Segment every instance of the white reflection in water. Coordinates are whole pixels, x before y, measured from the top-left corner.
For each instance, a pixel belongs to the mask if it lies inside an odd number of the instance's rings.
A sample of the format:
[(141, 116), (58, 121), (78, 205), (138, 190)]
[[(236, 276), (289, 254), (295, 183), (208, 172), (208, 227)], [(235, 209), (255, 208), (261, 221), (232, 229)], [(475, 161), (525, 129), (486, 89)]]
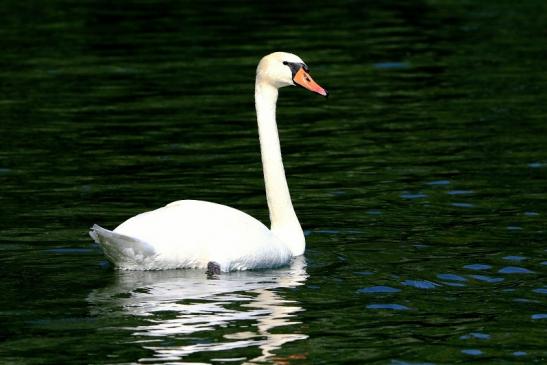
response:
[[(307, 278), (305, 257), (297, 257), (289, 267), (275, 270), (239, 272), (221, 275), (216, 279), (207, 279), (203, 270), (180, 270), (139, 272), (135, 271), (117, 272), (116, 283), (103, 289), (96, 289), (89, 294), (88, 299), (92, 306), (92, 314), (100, 316), (125, 315), (146, 317), (147, 324), (131, 328), (133, 335), (138, 336), (146, 349), (154, 351), (155, 359), (139, 359), (143, 361), (164, 360), (176, 361), (196, 352), (222, 351), (255, 346), (261, 349), (261, 356), (247, 360), (253, 362), (272, 360), (273, 352), (286, 343), (307, 338), (307, 335), (298, 333), (271, 333), (271, 329), (299, 323), (291, 320), (296, 312), (303, 311), (298, 302), (284, 299), (275, 289), (280, 288), (292, 288), (303, 284)], [(223, 328), (224, 334), (211, 336), (215, 340), (196, 343), (194, 335), (191, 344), (185, 341), (185, 336), (205, 331), (214, 331)], [(175, 340), (176, 344), (149, 346), (167, 337)], [(152, 337), (159, 340), (142, 340), (142, 336)], [(215, 356), (216, 360), (220, 360), (221, 356)], [(226, 327), (230, 326), (231, 330), (227, 332)]]

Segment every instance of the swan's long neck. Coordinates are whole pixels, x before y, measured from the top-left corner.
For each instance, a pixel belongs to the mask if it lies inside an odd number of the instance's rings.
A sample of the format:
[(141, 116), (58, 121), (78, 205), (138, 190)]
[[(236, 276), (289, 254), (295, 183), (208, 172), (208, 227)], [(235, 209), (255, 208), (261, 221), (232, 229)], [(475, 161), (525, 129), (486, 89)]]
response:
[(258, 79), (255, 86), (255, 99), (263, 168), (266, 192), (270, 216), (272, 233), (287, 245), (295, 256), (303, 254), (305, 247), (305, 241), (303, 232), (293, 207), (283, 165), (279, 138), (276, 120), (276, 104), (279, 91), (273, 86)]

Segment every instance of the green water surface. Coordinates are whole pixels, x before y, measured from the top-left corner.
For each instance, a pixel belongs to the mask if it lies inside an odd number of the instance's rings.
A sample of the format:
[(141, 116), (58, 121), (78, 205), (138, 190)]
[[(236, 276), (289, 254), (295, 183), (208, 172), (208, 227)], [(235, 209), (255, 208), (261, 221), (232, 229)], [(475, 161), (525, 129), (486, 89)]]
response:
[[(311, 2), (235, 1), (5, 1), (0, 4), (0, 196), (0, 364), (242, 364), (389, 364), (546, 363), (547, 224), (547, 1), (315, 1)], [(281, 90), (278, 118), (286, 171), (295, 208), (307, 236), (307, 253), (284, 269), (227, 274), (210, 281), (202, 271), (116, 272), (86, 233), (94, 222), (111, 229), (129, 217), (180, 199), (203, 199), (236, 207), (268, 223), (253, 102), (254, 71), (261, 56), (279, 50), (297, 53), (309, 64), (313, 78), (331, 92), (327, 100), (295, 87)]]

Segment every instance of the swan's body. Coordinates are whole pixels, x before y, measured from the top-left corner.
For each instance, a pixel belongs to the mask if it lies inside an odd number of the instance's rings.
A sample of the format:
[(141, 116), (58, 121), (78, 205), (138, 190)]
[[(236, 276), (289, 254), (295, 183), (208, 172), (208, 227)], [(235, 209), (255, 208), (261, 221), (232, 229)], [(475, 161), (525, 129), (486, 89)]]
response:
[[(104, 239), (100, 228), (94, 227), (94, 231), (107, 257), (123, 269), (143, 269), (204, 268), (211, 261), (219, 264), (222, 271), (229, 271), (282, 266), (288, 262), (292, 256), (291, 251), (263, 224), (249, 215), (231, 207), (203, 201), (181, 200), (150, 212), (143, 213), (129, 219), (116, 228), (110, 239)], [(120, 245), (116, 239), (124, 236), (131, 238), (138, 238), (141, 244)]]
[(285, 86), (297, 84), (325, 96), (327, 92), (314, 82), (307, 72), (307, 67), (299, 57), (288, 53), (276, 52), (263, 58), (258, 66), (255, 88), (255, 100), (266, 191), (271, 223), (271, 229), (249, 215), (231, 207), (203, 201), (187, 200), (173, 202), (164, 207), (132, 217), (117, 227), (113, 232), (95, 225), (90, 232), (91, 237), (101, 246), (107, 257), (118, 269), (139, 270), (153, 270), (183, 268), (205, 268), (212, 262), (223, 272), (229, 271), (278, 267), (289, 263), (292, 257), (302, 255), (305, 249), (305, 241), (303, 231), (293, 208), (283, 166), (275, 116), (278, 88)]

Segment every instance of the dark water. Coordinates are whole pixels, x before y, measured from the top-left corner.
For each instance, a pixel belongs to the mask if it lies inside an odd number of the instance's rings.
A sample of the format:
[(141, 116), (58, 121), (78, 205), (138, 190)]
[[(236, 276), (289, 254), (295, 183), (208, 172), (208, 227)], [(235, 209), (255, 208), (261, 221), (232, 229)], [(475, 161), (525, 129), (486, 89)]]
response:
[[(7, 1), (2, 2), (0, 95), (0, 362), (9, 364), (80, 363), (108, 364), (147, 363), (401, 364), (504, 363), (542, 363), (546, 362), (547, 174), (547, 4), (543, 1), (442, 1), (232, 2), (136, 1), (129, 4), (103, 1)], [(278, 117), (286, 168), (296, 211), (307, 233), (306, 257), (281, 270), (235, 273), (210, 281), (199, 271), (115, 272), (86, 234), (93, 222), (112, 228), (128, 217), (181, 198), (204, 199), (236, 207), (268, 222), (252, 97), (254, 70), (260, 57), (276, 49), (297, 53), (309, 63), (314, 78), (332, 92), (328, 101), (297, 88), (282, 89)]]

